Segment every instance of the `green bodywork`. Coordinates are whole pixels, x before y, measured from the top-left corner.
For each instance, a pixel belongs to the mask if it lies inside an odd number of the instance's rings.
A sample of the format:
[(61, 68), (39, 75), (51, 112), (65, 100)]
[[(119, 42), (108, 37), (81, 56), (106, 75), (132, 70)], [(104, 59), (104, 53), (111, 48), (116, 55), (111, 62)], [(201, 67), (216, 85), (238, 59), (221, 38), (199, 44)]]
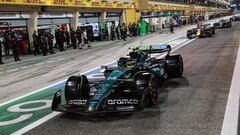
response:
[[(141, 72), (145, 72), (153, 74), (159, 77), (160, 77), (164, 76), (165, 72), (164, 64), (156, 64), (147, 68), (146, 67), (146, 63), (150, 63), (150, 65), (152, 61), (156, 60), (156, 58), (151, 58), (148, 53), (145, 53), (141, 50), (147, 50), (151, 48), (147, 47), (144, 47), (146, 48), (138, 48), (138, 49), (140, 56), (141, 57), (134, 61), (130, 61), (131, 63), (131, 67), (124, 67), (123, 69), (122, 65), (117, 64), (119, 65), (118, 66), (112, 73), (108, 75), (107, 79), (102, 82), (101, 84), (96, 87), (97, 90), (94, 95), (92, 99), (89, 100), (88, 105), (88, 110), (90, 111), (97, 110), (100, 105), (104, 102), (106, 97), (112, 92), (114, 84), (116, 87), (121, 81), (118, 80), (134, 80), (135, 75)], [(156, 49), (161, 50), (166, 49), (166, 46), (154, 46), (156, 47), (152, 49)]]

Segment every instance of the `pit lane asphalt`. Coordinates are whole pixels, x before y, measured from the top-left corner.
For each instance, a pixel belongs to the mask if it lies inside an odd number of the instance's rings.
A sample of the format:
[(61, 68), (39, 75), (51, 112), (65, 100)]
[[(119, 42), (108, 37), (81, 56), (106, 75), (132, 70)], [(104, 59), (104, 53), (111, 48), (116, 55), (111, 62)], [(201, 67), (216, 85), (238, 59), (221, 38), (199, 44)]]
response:
[(167, 86), (162, 89), (161, 99), (162, 101), (158, 106), (144, 110), (144, 111), (127, 115), (115, 116), (111, 116), (100, 118), (87, 118), (71, 114), (64, 114), (49, 121), (26, 133), (26, 135), (51, 135), (56, 135), (60, 134), (69, 135), (121, 135), (160, 135), (218, 135), (221, 133), (221, 129), (231, 81), (240, 40), (240, 23), (236, 22), (231, 29), (222, 29), (212, 38), (206, 38), (198, 39), (184, 47), (179, 49), (174, 53), (179, 53), (183, 55), (185, 69), (183, 78), (170, 80)]

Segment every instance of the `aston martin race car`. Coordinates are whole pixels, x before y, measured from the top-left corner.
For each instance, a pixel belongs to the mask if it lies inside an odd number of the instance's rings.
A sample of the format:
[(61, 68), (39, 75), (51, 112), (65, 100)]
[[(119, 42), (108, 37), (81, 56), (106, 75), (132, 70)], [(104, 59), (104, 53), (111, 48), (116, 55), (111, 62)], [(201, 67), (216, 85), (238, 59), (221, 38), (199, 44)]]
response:
[[(127, 57), (121, 57), (118, 61), (117, 67), (112, 67), (102, 66), (103, 72), (103, 79), (92, 80), (88, 79), (85, 75), (75, 76), (71, 76), (67, 81), (65, 85), (65, 89), (59, 91), (55, 93), (52, 104), (52, 110), (56, 111), (65, 112), (75, 113), (80, 114), (85, 116), (89, 116), (108, 113), (121, 112), (131, 112), (143, 110), (144, 108), (152, 106), (158, 104), (158, 95), (162, 85), (170, 78), (174, 78), (181, 77), (183, 73), (183, 60), (181, 55), (171, 55), (171, 45), (155, 45), (151, 46), (144, 46), (134, 47)], [(152, 56), (160, 53), (165, 53), (163, 58), (158, 58)]]
[(214, 27), (217, 28), (231, 28), (232, 27), (232, 23), (231, 19), (224, 19), (220, 20), (218, 22), (214, 23)]
[(240, 16), (238, 15), (237, 15), (233, 17), (233, 21), (240, 21)]
[(187, 38), (191, 39), (197, 37), (212, 37), (215, 33), (215, 27), (211, 26), (213, 25), (209, 23), (210, 24), (203, 24), (198, 26), (198, 27), (187, 31)]

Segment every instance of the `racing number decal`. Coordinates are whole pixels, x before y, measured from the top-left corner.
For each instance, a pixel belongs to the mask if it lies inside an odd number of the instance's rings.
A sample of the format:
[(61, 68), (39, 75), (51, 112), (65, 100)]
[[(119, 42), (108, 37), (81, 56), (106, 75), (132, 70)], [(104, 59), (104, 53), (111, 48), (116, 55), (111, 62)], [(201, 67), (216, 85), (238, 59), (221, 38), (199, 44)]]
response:
[[(1, 122), (0, 121), (0, 126), (4, 126), (12, 124), (15, 124), (26, 120), (32, 117), (33, 116), (33, 112), (36, 111), (37, 111), (51, 107), (52, 100), (37, 100), (35, 101), (30, 101), (17, 104), (12, 106), (7, 109), (10, 113), (11, 112), (26, 113), (24, 114), (23, 114), (19, 117), (15, 119), (7, 121)], [(21, 107), (25, 105), (35, 104), (36, 103), (44, 103), (44, 105), (38, 107), (30, 108), (25, 108), (27, 109), (21, 108)]]

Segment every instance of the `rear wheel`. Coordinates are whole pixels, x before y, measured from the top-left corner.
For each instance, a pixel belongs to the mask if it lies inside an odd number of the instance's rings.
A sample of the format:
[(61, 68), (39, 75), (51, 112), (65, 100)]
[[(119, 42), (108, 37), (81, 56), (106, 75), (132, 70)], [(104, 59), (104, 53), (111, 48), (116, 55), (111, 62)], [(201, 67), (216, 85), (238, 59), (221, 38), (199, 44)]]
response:
[(66, 101), (72, 100), (83, 99), (88, 99), (90, 94), (90, 88), (88, 80), (86, 76), (84, 75), (80, 75), (82, 76), (73, 76), (68, 79), (65, 86), (65, 97)]
[(178, 77), (182, 77), (184, 68), (183, 64), (183, 60), (181, 55), (171, 55), (173, 56), (168, 56), (166, 59), (166, 67), (167, 73), (170, 78)]

